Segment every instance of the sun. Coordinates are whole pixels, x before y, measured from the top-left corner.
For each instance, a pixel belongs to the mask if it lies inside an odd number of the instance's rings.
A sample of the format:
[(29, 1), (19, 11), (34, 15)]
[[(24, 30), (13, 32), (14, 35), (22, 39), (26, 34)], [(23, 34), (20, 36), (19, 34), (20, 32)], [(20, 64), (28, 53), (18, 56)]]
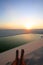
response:
[(26, 29), (32, 29), (34, 25), (34, 23), (30, 22), (31, 23), (26, 23), (25, 26)]
[(32, 26), (29, 24), (27, 24), (25, 25), (26, 29), (31, 29)]

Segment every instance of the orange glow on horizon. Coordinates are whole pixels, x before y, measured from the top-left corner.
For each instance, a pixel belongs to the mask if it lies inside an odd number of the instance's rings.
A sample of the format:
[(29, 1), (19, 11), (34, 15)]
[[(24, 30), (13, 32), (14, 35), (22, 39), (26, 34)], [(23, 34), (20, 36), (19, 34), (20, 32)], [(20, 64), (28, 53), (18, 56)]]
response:
[[(7, 24), (5, 23), (5, 24), (0, 24), (0, 29), (43, 29), (43, 23), (42, 24), (40, 22), (33, 22), (34, 21), (26, 22), (22, 24), (7, 23)], [(40, 24), (39, 23), (40, 23)], [(39, 25), (38, 25), (39, 24)]]

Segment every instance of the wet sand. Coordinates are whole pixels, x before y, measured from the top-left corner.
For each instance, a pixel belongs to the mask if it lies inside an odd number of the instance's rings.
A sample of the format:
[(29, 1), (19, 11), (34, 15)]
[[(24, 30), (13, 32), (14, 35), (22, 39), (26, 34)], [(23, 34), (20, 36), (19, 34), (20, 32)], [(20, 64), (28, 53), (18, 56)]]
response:
[[(32, 52), (42, 47), (43, 47), (43, 39), (38, 39), (40, 40), (37, 40), (31, 43), (28, 43), (24, 45), (20, 46), (16, 48), (14, 48), (5, 52), (1, 53), (0, 54), (0, 65), (6, 65), (6, 63), (10, 62), (14, 62), (12, 61), (15, 60), (15, 53), (18, 48), (19, 52), (20, 52), (22, 48), (23, 50), (24, 48), (25, 52), (24, 56), (31, 53)], [(20, 54), (19, 55), (20, 57)]]

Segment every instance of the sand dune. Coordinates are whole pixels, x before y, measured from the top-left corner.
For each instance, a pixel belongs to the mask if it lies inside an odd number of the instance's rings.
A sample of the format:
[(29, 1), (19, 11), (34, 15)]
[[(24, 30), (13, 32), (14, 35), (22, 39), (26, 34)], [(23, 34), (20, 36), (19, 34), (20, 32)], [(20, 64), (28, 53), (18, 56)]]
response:
[[(24, 49), (25, 51), (25, 55), (28, 54), (33, 51), (37, 50), (39, 48), (43, 47), (43, 39), (39, 39), (41, 40), (34, 41), (34, 42), (23, 45), (16, 48), (14, 48), (5, 52), (1, 53), (0, 54), (0, 65), (6, 65), (7, 62), (12, 62), (15, 58), (15, 53), (18, 48), (20, 53), (21, 49)], [(20, 57), (20, 54), (19, 55)]]

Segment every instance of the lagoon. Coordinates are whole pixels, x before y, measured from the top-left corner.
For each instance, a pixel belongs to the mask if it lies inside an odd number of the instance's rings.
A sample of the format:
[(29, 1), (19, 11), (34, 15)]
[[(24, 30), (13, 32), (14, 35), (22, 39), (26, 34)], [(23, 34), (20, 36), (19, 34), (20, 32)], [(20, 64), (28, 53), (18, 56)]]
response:
[(0, 37), (0, 53), (1, 53), (10, 49), (23, 45), (31, 42), (36, 41), (41, 38), (40, 35), (42, 34), (19, 34), (21, 35), (12, 36), (4, 37)]

